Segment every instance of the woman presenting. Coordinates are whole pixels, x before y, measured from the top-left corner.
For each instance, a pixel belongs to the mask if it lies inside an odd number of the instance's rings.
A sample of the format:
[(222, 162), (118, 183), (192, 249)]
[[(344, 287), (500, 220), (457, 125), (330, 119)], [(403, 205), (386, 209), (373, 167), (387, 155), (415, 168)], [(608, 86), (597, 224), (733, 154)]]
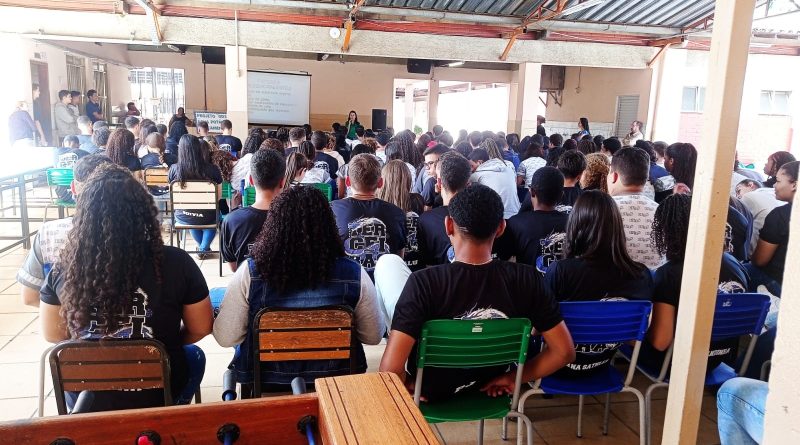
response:
[(356, 111), (350, 110), (346, 124), (347, 134), (346, 139), (353, 140), (357, 139), (356, 130), (361, 125), (358, 121), (358, 117)]

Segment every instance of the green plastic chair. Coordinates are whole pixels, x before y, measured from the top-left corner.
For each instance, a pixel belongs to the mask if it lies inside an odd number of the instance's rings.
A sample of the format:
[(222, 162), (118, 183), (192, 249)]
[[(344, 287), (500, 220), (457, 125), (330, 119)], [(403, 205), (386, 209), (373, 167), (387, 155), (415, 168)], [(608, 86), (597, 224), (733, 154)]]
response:
[(73, 168), (49, 168), (46, 172), (47, 183), (50, 191), (50, 201), (45, 207), (43, 222), (47, 222), (47, 217), (48, 209), (52, 206), (63, 208), (75, 208), (75, 202), (62, 200), (58, 196), (55, 192), (55, 187), (70, 187), (74, 178)]
[(233, 190), (232, 186), (230, 182), (225, 181), (222, 183), (221, 194), (221, 199), (230, 200), (233, 196)]
[(329, 202), (333, 201), (333, 192), (332, 187), (330, 184), (324, 183), (316, 183), (312, 185), (323, 192)]
[(531, 420), (516, 409), (522, 382), (523, 365), (517, 367), (515, 392), (511, 397), (506, 396), (492, 397), (474, 388), (459, 392), (450, 399), (442, 402), (420, 404), (424, 367), (455, 368), (473, 368), (525, 363), (529, 344), (532, 326), (530, 320), (522, 318), (509, 319), (467, 320), (432, 320), (425, 323), (419, 341), (414, 399), (428, 423), (479, 421), (478, 443), (483, 444), (484, 419), (502, 419), (508, 417), (516, 417), (522, 420), (527, 428), (527, 444), (532, 445), (533, 431)]
[(255, 187), (248, 187), (244, 189), (243, 202), (243, 206), (246, 207), (252, 206), (255, 203), (256, 197)]

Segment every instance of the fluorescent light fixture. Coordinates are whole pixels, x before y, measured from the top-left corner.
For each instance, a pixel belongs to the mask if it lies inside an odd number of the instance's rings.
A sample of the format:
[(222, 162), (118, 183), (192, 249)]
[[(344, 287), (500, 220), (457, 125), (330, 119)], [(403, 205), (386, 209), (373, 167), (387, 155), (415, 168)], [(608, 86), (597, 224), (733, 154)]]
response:
[(606, 0), (588, 0), (581, 3), (572, 6), (562, 11), (561, 15), (569, 15), (593, 7), (602, 3)]
[(749, 45), (749, 47), (754, 48), (770, 48), (773, 46), (772, 44), (756, 42), (751, 42)]
[(451, 67), (455, 67), (462, 66), (466, 63), (463, 61), (455, 61), (457, 62), (452, 62), (447, 64), (446, 66)]

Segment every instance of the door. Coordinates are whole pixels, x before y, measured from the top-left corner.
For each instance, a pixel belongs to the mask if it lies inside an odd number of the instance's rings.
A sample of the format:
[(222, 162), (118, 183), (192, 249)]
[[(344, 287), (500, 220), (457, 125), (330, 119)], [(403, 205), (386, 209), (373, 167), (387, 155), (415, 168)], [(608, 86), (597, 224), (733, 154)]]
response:
[[(58, 142), (53, 140), (52, 127), (52, 110), (49, 87), (48, 64), (36, 61), (30, 61), (31, 75), (31, 84), (39, 84), (40, 94), (38, 100), (34, 101), (32, 105), (31, 112), (34, 116), (38, 116), (42, 129), (50, 146)], [(39, 142), (37, 136), (37, 143)]]
[[(639, 95), (624, 95), (617, 97), (617, 107), (614, 133), (617, 137), (622, 138), (630, 131), (630, 124), (635, 120), (642, 120), (638, 118)], [(641, 128), (642, 133), (644, 133), (644, 128)]]

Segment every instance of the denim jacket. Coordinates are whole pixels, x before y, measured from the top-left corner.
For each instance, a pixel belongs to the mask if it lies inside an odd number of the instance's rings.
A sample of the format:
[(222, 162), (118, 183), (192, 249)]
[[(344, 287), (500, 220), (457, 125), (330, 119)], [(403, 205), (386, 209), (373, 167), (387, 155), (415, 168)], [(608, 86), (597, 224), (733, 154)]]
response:
[[(306, 289), (291, 291), (280, 294), (269, 286), (265, 279), (259, 274), (252, 259), (248, 259), (247, 265), (250, 269), (251, 279), (249, 290), (249, 321), (246, 337), (240, 346), (229, 368), (234, 369), (238, 383), (253, 383), (254, 350), (253, 325), (256, 314), (265, 307), (282, 308), (306, 308), (335, 305), (347, 306), (354, 310), (360, 298), (361, 282), (361, 266), (356, 262), (346, 258), (339, 258), (335, 262), (328, 282), (315, 289)], [(261, 382), (265, 385), (289, 385), (294, 377), (302, 377), (310, 384), (315, 378), (347, 374), (350, 372), (350, 360), (311, 360), (307, 361), (268, 362), (261, 363)], [(365, 355), (361, 343), (357, 341), (352, 355), (355, 362), (355, 372), (361, 373), (366, 372), (367, 367)]]

